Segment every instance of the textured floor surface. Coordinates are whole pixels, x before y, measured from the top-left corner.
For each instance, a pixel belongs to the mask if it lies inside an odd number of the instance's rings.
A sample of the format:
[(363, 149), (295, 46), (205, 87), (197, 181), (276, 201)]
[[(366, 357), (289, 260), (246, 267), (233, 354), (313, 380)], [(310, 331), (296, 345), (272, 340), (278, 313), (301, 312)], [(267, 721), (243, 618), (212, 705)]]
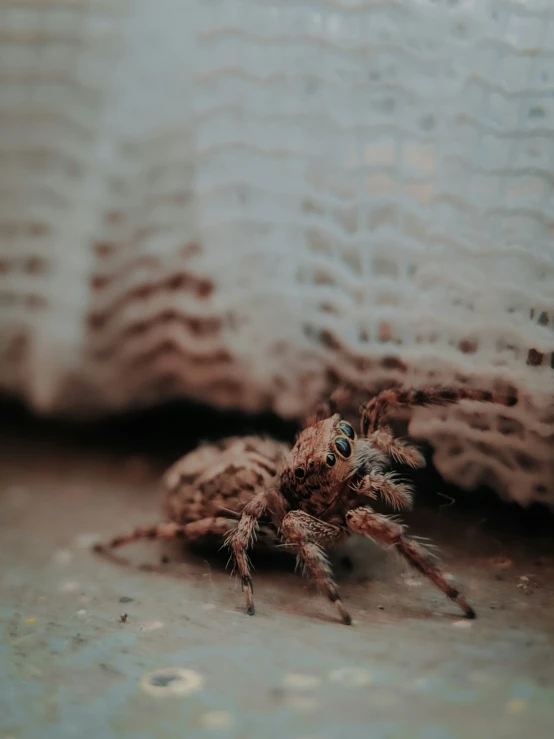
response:
[[(224, 570), (225, 560), (146, 543), (126, 549), (127, 567), (89, 554), (90, 541), (158, 518), (156, 490), (159, 462), (4, 435), (0, 440), (0, 739), (132, 738), (217, 737), (295, 739), (426, 739), (551, 737), (554, 718), (554, 550), (550, 541), (490, 528), (490, 520), (456, 512), (456, 505), (434, 510), (422, 507), (409, 519), (413, 531), (434, 537), (441, 546), (445, 568), (463, 585), (480, 618), (467, 622), (441, 594), (369, 544), (353, 543), (354, 572), (341, 572), (342, 593), (355, 619), (354, 628), (338, 624), (331, 606), (282, 563), (260, 563), (254, 580), (258, 614), (252, 619), (243, 614), (241, 589)], [(141, 570), (143, 562), (157, 566), (162, 572)], [(170, 562), (160, 564), (164, 550)]]

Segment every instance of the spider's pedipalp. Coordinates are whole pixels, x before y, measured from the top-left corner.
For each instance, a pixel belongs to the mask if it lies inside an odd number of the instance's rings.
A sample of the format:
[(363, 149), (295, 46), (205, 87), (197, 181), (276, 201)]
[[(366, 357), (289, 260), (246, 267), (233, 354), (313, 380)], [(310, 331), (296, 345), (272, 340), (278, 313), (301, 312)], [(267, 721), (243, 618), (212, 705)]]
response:
[(394, 437), (391, 430), (387, 427), (382, 427), (377, 430), (369, 437), (372, 444), (383, 453), (397, 462), (415, 468), (423, 468), (426, 464), (425, 458), (418, 448), (403, 439), (398, 439)]
[(413, 488), (407, 483), (403, 481), (393, 472), (388, 472), (380, 474), (375, 473), (366, 475), (360, 482), (357, 487), (359, 494), (366, 495), (373, 498), (378, 494), (388, 505), (397, 510), (408, 509), (412, 508), (413, 494)]
[(371, 471), (385, 471), (389, 465), (385, 452), (377, 448), (373, 443), (371, 439), (366, 439), (358, 437), (352, 457), (352, 463), (349, 472), (350, 477), (362, 475)]

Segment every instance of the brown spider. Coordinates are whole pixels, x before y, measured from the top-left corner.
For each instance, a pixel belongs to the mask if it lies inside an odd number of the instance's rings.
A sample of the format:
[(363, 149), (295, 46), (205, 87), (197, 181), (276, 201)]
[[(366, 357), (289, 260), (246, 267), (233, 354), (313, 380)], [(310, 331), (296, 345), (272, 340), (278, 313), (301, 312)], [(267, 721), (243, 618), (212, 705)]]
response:
[(140, 538), (183, 538), (190, 541), (214, 535), (230, 547), (240, 575), (248, 614), (254, 615), (253, 587), (247, 552), (252, 546), (262, 544), (274, 546), (280, 541), (294, 550), (305, 571), (313, 577), (320, 588), (337, 607), (344, 624), (351, 624), (351, 619), (341, 600), (325, 551), (339, 543), (352, 533), (363, 535), (385, 546), (392, 546), (418, 571), (427, 577), (462, 609), (467, 618), (475, 618), (475, 612), (456, 588), (450, 585), (423, 544), (405, 535), (405, 527), (396, 517), (378, 514), (366, 502), (379, 497), (396, 510), (410, 508), (413, 490), (389, 470), (391, 458), (414, 468), (426, 465), (422, 453), (404, 440), (396, 439), (385, 422), (388, 412), (397, 408), (453, 404), (465, 399), (515, 405), (516, 399), (478, 390), (428, 387), (423, 389), (385, 389), (362, 406), (359, 435), (337, 412), (337, 404), (348, 392), (341, 388), (305, 423), (292, 449), (276, 442), (255, 437), (234, 438), (216, 445), (201, 447), (178, 462), (166, 474), (166, 511), (172, 523), (138, 529), (129, 535), (116, 537), (106, 546), (96, 545), (96, 552), (120, 546)]

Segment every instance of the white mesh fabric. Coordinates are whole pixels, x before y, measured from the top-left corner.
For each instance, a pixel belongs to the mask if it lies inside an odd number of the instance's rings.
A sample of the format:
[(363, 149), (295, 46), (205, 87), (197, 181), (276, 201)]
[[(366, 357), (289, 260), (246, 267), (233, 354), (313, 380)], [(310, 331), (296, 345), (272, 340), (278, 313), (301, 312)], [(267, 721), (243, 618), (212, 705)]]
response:
[(522, 398), (512, 410), (469, 404), (448, 411), (417, 411), (410, 424), (411, 434), (433, 442), (437, 467), (446, 478), (468, 488), (484, 481), (513, 500), (554, 502), (553, 326), (554, 316), (554, 10), (548, 1), (428, 0), (266, 2), (262, 0), (86, 2), (13, 3), (0, 7), (2, 202), (0, 224), (0, 384), (44, 411), (97, 412), (187, 395), (250, 410), (271, 407), (284, 416), (299, 416), (338, 378), (372, 385), (384, 380), (466, 382), (486, 388), (514, 386)]

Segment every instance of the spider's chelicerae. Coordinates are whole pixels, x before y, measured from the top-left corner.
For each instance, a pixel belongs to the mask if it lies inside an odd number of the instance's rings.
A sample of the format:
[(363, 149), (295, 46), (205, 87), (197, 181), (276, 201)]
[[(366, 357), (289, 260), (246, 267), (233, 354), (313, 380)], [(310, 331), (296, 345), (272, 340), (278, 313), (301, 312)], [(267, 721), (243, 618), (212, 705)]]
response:
[(418, 449), (401, 439), (395, 438), (386, 422), (388, 413), (394, 409), (436, 405), (443, 406), (466, 400), (494, 402), (511, 407), (517, 399), (479, 390), (428, 387), (420, 389), (388, 389), (381, 391), (361, 407), (361, 420), (359, 433), (337, 412), (339, 399), (349, 393), (341, 388), (308, 419), (291, 449), (277, 442), (257, 437), (232, 438), (218, 444), (202, 446), (173, 465), (165, 475), (166, 513), (171, 523), (137, 529), (130, 534), (116, 537), (106, 545), (96, 545), (96, 551), (117, 547), (141, 538), (182, 538), (189, 541), (215, 536), (229, 545), (241, 579), (248, 614), (255, 614), (248, 548), (262, 544), (273, 546), (281, 542), (296, 551), (299, 562), (337, 608), (344, 623), (351, 624), (351, 618), (341, 600), (325, 551), (341, 542), (351, 533), (365, 536), (384, 546), (393, 547), (418, 571), (427, 577), (461, 608), (467, 618), (475, 618), (475, 612), (458, 590), (449, 583), (423, 544), (405, 534), (405, 527), (396, 517), (376, 513), (367, 502), (379, 497), (396, 510), (408, 509), (412, 502), (412, 489), (390, 470), (391, 459), (415, 468), (424, 466), (425, 461)]

